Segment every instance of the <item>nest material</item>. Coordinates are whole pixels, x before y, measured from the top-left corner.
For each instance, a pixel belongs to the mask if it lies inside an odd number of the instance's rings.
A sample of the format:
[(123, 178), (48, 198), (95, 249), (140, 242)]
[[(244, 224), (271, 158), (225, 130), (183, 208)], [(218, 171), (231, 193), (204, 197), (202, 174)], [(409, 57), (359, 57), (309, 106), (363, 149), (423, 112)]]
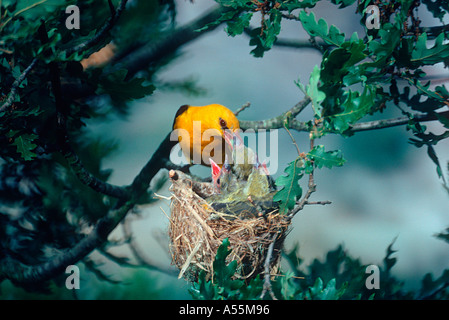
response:
[(239, 263), (234, 278), (250, 279), (264, 271), (264, 266), (270, 244), (274, 241), (273, 251), (270, 258), (270, 274), (276, 273), (280, 262), (280, 252), (290, 221), (284, 216), (279, 214), (278, 209), (274, 209), (258, 217), (236, 216), (216, 211), (206, 199), (213, 194), (213, 186), (209, 183), (202, 183), (195, 181), (189, 176), (177, 171), (171, 170), (170, 175), (172, 183), (170, 190), (172, 194), (171, 215), (169, 227), (170, 249), (173, 264), (177, 266), (180, 270), (179, 278), (183, 277), (191, 281), (196, 281), (201, 270), (205, 270), (207, 275), (213, 276), (213, 264), (218, 248), (227, 237), (229, 239), (231, 252), (227, 258), (227, 263), (235, 260)]

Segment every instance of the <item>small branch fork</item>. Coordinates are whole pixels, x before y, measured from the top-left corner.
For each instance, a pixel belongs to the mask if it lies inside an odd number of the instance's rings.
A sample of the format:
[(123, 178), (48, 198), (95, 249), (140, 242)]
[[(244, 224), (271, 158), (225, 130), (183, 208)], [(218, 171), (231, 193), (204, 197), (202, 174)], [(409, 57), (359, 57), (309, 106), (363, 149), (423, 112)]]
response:
[[(311, 101), (309, 97), (306, 96), (289, 110), (278, 116), (264, 120), (253, 120), (255, 121), (240, 120), (240, 126), (242, 130), (251, 129), (257, 130), (260, 129), (279, 129), (284, 127), (284, 122), (286, 117), (292, 117), (289, 121), (289, 128), (299, 132), (305, 132), (309, 133), (312, 129), (310, 125), (305, 122), (300, 121), (294, 118), (303, 110), (304, 110)], [(407, 124), (412, 119), (418, 122), (425, 122), (438, 120), (438, 116), (449, 118), (449, 111), (445, 111), (434, 114), (423, 114), (417, 113), (410, 116), (404, 116), (395, 118), (362, 122), (354, 124), (346, 133), (353, 133), (363, 131), (375, 130), (399, 126)]]
[(271, 282), (270, 277), (271, 277), (270, 270), (270, 266), (273, 252), (275, 243), (277, 238), (279, 234), (277, 232), (270, 238), (271, 242), (268, 248), (267, 255), (265, 259), (264, 266), (264, 278), (263, 289), (261, 294), (260, 299), (264, 298), (267, 292), (268, 292), (270, 296), (273, 300), (277, 300), (272, 290)]

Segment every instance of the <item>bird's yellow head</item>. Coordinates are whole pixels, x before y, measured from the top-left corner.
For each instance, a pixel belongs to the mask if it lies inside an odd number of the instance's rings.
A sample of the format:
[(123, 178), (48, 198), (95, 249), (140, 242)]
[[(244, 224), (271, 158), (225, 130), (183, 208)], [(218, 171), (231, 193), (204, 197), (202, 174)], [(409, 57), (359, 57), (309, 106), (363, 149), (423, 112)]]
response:
[[(225, 106), (218, 104), (212, 104), (204, 106), (193, 106), (185, 105), (181, 106), (175, 116), (173, 125), (173, 129), (182, 129), (189, 133), (190, 139), (180, 139), (182, 149), (185, 154), (189, 153), (189, 158), (193, 159), (194, 154), (200, 154), (209, 143), (212, 136), (225, 138), (225, 132), (234, 131), (240, 129), (239, 122), (237, 118), (233, 112)], [(195, 123), (200, 123), (200, 130), (203, 137), (200, 141), (194, 141), (195, 135), (194, 133)], [(215, 159), (217, 163), (222, 164), (224, 159)], [(205, 164), (209, 165), (208, 159), (203, 159)]]
[(233, 112), (226, 107), (222, 105), (218, 104), (212, 104), (199, 108), (203, 108), (200, 112), (204, 115), (203, 119), (205, 128), (210, 129), (215, 129), (220, 132), (220, 135), (223, 136), (226, 129), (233, 131), (240, 128), (238, 119)]
[(228, 129), (232, 131), (236, 130), (240, 128), (238, 119), (232, 111), (223, 105), (217, 104), (212, 104), (204, 106), (194, 106), (184, 105), (180, 107), (175, 116), (173, 127), (174, 129), (181, 128), (191, 128), (193, 121), (201, 121), (202, 129), (215, 129), (219, 131), (222, 136), (225, 129)]

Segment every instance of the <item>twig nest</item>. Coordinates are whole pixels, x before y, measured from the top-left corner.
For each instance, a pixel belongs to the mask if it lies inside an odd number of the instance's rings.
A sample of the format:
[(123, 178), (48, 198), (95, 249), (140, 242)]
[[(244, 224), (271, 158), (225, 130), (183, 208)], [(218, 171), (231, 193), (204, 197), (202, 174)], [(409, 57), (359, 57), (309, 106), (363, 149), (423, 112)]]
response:
[[(265, 206), (260, 206), (249, 199), (239, 200), (243, 203), (233, 204), (232, 215), (228, 211), (214, 208), (214, 188), (211, 183), (199, 182), (179, 171), (170, 170), (169, 174), (172, 184), (170, 188), (172, 195), (170, 224), (169, 225), (170, 249), (173, 264), (177, 266), (180, 270), (179, 278), (183, 277), (191, 281), (197, 280), (200, 271), (204, 270), (208, 276), (213, 275), (213, 264), (218, 248), (227, 237), (229, 239), (231, 252), (228, 256), (228, 263), (235, 260), (239, 263), (234, 278), (249, 279), (263, 272), (269, 246), (274, 240), (274, 247), (270, 257), (270, 274), (276, 273), (280, 260), (280, 252), (290, 221), (286, 216), (280, 215), (276, 206), (266, 207), (267, 199), (263, 202)], [(246, 209), (253, 207), (259, 214), (247, 214)], [(219, 207), (224, 209), (222, 198)]]

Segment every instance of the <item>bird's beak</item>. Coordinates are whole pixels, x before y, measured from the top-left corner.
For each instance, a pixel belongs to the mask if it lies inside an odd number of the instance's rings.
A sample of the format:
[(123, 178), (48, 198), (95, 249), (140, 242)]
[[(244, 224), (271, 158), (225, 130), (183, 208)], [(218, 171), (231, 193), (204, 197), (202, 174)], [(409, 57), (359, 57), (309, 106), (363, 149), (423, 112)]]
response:
[(215, 192), (220, 193), (219, 178), (221, 174), (221, 169), (215, 161), (211, 158), (209, 158), (210, 164), (211, 164), (212, 176), (212, 180), (215, 188)]
[(222, 169), (224, 173), (229, 173), (231, 170), (231, 166), (229, 162), (228, 156), (229, 155), (225, 154), (225, 159)]
[(224, 130), (223, 134), (225, 141), (229, 147), (231, 151), (232, 152), (235, 146), (238, 146), (243, 145), (243, 140), (240, 134), (240, 129), (238, 129), (234, 131), (227, 129), (225, 130)]
[(226, 144), (227, 144), (231, 151), (232, 153), (233, 149), (233, 137), (234, 135), (232, 131), (228, 129), (225, 129), (223, 132), (223, 136)]
[(240, 129), (239, 129), (235, 131), (234, 132), (234, 136), (233, 134), (234, 142), (234, 143), (236, 147), (240, 146), (244, 146), (244, 142), (243, 139), (240, 134)]

